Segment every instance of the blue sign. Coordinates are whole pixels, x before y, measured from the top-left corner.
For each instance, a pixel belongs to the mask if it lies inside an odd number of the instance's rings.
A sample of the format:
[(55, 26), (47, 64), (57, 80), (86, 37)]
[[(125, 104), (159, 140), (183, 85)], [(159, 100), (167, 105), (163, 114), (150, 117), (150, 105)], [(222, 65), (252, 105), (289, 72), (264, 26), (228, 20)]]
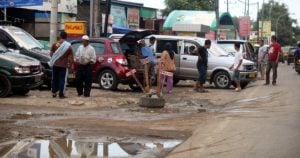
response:
[(42, 6), (43, 4), (43, 0), (0, 0), (0, 8), (18, 7), (31, 6)]

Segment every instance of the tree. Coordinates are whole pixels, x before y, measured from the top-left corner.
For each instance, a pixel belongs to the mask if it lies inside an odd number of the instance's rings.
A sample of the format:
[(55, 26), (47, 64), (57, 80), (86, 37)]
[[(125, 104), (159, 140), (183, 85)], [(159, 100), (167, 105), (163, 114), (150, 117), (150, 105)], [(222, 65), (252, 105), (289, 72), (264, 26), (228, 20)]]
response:
[(279, 3), (272, 0), (268, 2), (270, 3), (265, 3), (259, 13), (259, 20), (271, 20), (271, 30), (275, 32), (276, 30), (276, 25), (277, 27), (277, 35), (279, 43), (283, 45), (293, 45), (296, 41), (294, 38), (294, 29), (291, 25), (297, 22), (297, 21), (293, 19), (289, 16), (288, 8), (287, 7), (284, 3), (280, 4)]
[(168, 15), (171, 11), (176, 10), (214, 10), (214, 1), (216, 0), (165, 0), (166, 9), (163, 12), (164, 15)]

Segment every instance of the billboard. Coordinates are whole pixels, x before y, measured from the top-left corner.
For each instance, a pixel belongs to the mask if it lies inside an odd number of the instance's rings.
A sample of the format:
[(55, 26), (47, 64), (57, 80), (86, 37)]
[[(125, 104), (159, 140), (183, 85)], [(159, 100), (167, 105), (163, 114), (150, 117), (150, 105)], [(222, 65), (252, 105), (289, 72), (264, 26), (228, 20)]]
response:
[(125, 7), (114, 5), (112, 5), (111, 8), (111, 15), (113, 16), (113, 20), (114, 20), (113, 24), (117, 25), (115, 26), (123, 27), (127, 28), (128, 26), (127, 20), (126, 16)]
[(138, 29), (139, 27), (140, 16), (140, 12), (138, 8), (128, 8), (127, 10), (127, 14), (128, 24), (130, 29)]
[(239, 17), (238, 21), (239, 31), (239, 35), (242, 37), (246, 37), (250, 36), (250, 24), (251, 26), (250, 16), (241, 16), (243, 17)]
[(0, 0), (0, 8), (18, 7), (31, 6), (42, 6), (43, 4), (43, 0)]
[[(271, 26), (271, 22), (270, 20), (266, 20), (264, 21), (259, 21), (259, 33), (261, 37), (270, 37), (272, 35)], [(263, 30), (262, 28), (263, 25)]]

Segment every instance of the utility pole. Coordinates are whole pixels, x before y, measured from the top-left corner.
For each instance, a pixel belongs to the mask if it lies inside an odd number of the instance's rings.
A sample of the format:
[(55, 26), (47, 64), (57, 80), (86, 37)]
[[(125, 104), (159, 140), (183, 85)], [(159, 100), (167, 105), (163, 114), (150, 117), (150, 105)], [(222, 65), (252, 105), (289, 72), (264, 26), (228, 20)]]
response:
[(7, 10), (8, 9), (4, 8), (4, 20), (6, 23), (7, 19)]
[(58, 5), (57, 0), (52, 0), (51, 7), (51, 12), (50, 27), (50, 45), (52, 45), (57, 39), (57, 19)]
[(248, 7), (247, 12), (247, 16), (251, 15), (249, 13), (249, 8), (250, 4), (249, 1), (251, 0), (248, 0), (248, 5), (247, 3)]
[(244, 6), (245, 4), (244, 9), (244, 16), (248, 15), (247, 14), (247, 0), (245, 0), (245, 2)]
[(106, 37), (108, 34), (108, 21), (110, 13), (111, 7), (111, 0), (106, 0), (106, 12), (105, 21), (104, 36)]
[(262, 23), (261, 30), (261, 38), (265, 38), (263, 37), (264, 27), (264, 0), (263, 0), (262, 9), (262, 14), (261, 19)]
[(89, 36), (92, 37), (93, 35), (93, 7), (94, 9), (93, 5), (93, 3), (94, 5), (93, 0), (90, 0), (90, 15), (89, 30)]
[(94, 20), (93, 21), (94, 30), (93, 31), (93, 36), (96, 37), (100, 37), (100, 28), (102, 28), (98, 26), (100, 26), (100, 21), (99, 17), (100, 17), (102, 16), (99, 16), (100, 8), (100, 0), (91, 0), (94, 1), (94, 5), (92, 6), (94, 6), (93, 11), (94, 16), (93, 17)]
[(229, 11), (229, 4), (228, 0), (227, 1), (227, 14)]
[(260, 37), (259, 34), (260, 36), (259, 25), (259, 0), (257, 3), (257, 42), (259, 42)]
[(219, 24), (219, 0), (215, 0), (215, 4), (216, 18), (216, 25), (215, 36), (215, 40), (218, 40), (218, 36)]

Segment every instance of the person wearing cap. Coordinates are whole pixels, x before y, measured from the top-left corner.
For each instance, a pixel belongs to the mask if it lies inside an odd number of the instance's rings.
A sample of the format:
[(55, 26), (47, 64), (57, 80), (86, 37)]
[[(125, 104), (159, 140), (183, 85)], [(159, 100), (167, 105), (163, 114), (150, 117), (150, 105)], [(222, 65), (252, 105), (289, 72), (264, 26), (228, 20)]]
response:
[(89, 43), (89, 37), (86, 35), (85, 34), (82, 38), (82, 45), (79, 46), (76, 53), (76, 60), (78, 64), (77, 66), (76, 75), (75, 80), (76, 78), (76, 87), (78, 96), (80, 96), (84, 95), (84, 97), (90, 97), (90, 93), (92, 84), (92, 63), (93, 65), (96, 61), (96, 55), (95, 50)]

